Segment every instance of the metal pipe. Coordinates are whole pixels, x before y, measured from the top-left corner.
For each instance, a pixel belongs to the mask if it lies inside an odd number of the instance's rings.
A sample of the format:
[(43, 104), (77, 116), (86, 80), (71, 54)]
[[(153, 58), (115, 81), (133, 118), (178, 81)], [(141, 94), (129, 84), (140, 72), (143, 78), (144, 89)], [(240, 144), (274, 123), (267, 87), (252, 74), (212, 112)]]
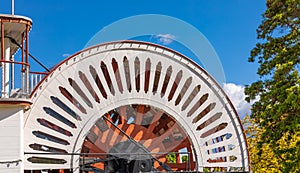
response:
[[(23, 32), (22, 34), (22, 49), (21, 47), (22, 51), (22, 60), (21, 60), (23, 64), (24, 62), (24, 39), (25, 37)], [(24, 65), (22, 65), (22, 68), (21, 70), (23, 73), (24, 69)]]
[(21, 72), (22, 86), (21, 91), (22, 89), (22, 96), (25, 92), (25, 88), (24, 90), (25, 86), (25, 75), (24, 74), (26, 73), (22, 72)]
[(34, 75), (32, 73), (30, 76), (30, 91), (34, 89), (33, 88), (34, 82), (33, 83), (34, 79)]
[[(108, 153), (66, 153), (52, 152), (47, 153), (33, 152), (24, 152), (25, 155), (56, 155), (67, 156), (71, 155), (86, 156), (96, 156), (94, 157), (101, 156), (107, 156)], [(152, 153), (148, 152), (150, 153), (130, 153), (132, 155), (147, 155), (151, 154), (152, 155), (166, 155), (171, 153), (180, 154), (184, 154), (188, 155), (190, 153), (188, 152), (150, 152)], [(112, 153), (115, 155), (121, 155), (128, 154), (128, 153)]]
[(28, 35), (29, 31), (29, 27), (30, 26), (26, 25), (26, 62), (28, 65), (29, 53), (29, 48), (28, 50), (29, 46), (29, 39), (28, 41), (29, 33)]
[(1, 60), (4, 61), (4, 24), (2, 20), (1, 23)]
[(44, 74), (39, 74), (39, 83), (42, 79), (42, 75)]
[(191, 164), (190, 166), (191, 162), (190, 160), (191, 156), (190, 154), (192, 153), (188, 152), (188, 156), (187, 165), (188, 169), (187, 167), (187, 171), (190, 171), (191, 169)]
[(4, 91), (5, 93), (4, 88), (4, 78), (5, 78), (3, 66), (2, 67), (2, 73), (1, 86), (1, 98), (5, 97), (4, 96)]
[(11, 12), (13, 16), (14, 14), (14, 0), (11, 0)]
[[(9, 96), (10, 86), (9, 88), (10, 76), (10, 63), (6, 62), (3, 65), (2, 73), (4, 74), (3, 77), (4, 77), (3, 80), (3, 85), (4, 83), (2, 90), (2, 97), (4, 98), (8, 98)], [(10, 40), (6, 38), (5, 37), (5, 42), (4, 40), (5, 46), (5, 50), (4, 54), (5, 58), (5, 61), (10, 61)]]
[(25, 63), (20, 62), (10, 61), (11, 60), (7, 61), (6, 60), (2, 61), (0, 59), (0, 62), (5, 63), (18, 64), (28, 65), (24, 62)]
[(38, 82), (38, 77), (39, 75), (38, 74), (34, 74), (35, 78), (34, 84), (32, 88), (32, 91), (37, 84)]
[[(4, 60), (4, 25), (2, 19), (0, 24), (1, 26), (1, 61), (5, 61)], [(4, 76), (3, 67), (2, 67), (3, 63), (1, 62), (2, 71), (1, 73), (2, 77), (1, 82), (1, 97), (3, 97), (4, 89)]]
[[(14, 66), (15, 68), (14, 63), (11, 63), (11, 90), (15, 88), (15, 87), (14, 84), (15, 86), (14, 80), (15, 82), (15, 78), (14, 71), (15, 70)], [(12, 55), (11, 60), (12, 61), (14, 61), (14, 55)]]
[(29, 56), (28, 58), (29, 54), (29, 42), (28, 38), (29, 40), (28, 35), (29, 31), (29, 27), (30, 26), (26, 25), (26, 75), (25, 73), (26, 79), (26, 97), (30, 96), (29, 95)]
[(46, 72), (42, 72), (30, 71), (30, 74), (33, 74), (46, 75), (50, 73)]
[(24, 42), (25, 36), (23, 32), (22, 34), (22, 49), (21, 47), (22, 51), (22, 56), (21, 60), (22, 64), (21, 71), (22, 87), (21, 86), (22, 94), (26, 93), (25, 92), (25, 79), (24, 72), (25, 74), (24, 63)]

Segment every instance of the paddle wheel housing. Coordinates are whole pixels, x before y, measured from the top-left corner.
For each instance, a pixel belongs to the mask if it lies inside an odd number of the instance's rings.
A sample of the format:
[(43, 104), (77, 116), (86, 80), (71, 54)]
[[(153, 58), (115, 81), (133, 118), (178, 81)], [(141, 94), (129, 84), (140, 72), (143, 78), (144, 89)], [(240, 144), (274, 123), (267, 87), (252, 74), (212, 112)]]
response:
[[(30, 110), (26, 112), (24, 120), (24, 128), (25, 170), (58, 169), (69, 169), (78, 173), (87, 163), (91, 163), (90, 172), (93, 168), (99, 171), (114, 169), (109, 166), (111, 157), (124, 158), (127, 163), (126, 169), (139, 161), (148, 159), (147, 163), (138, 162), (144, 168), (150, 164), (153, 170), (165, 171), (165, 165), (175, 171), (186, 170), (201, 171), (205, 169), (220, 168), (227, 171), (234, 170), (249, 171), (249, 157), (245, 135), (238, 115), (231, 102), (217, 82), (201, 67), (183, 55), (164, 47), (149, 43), (133, 41), (121, 41), (101, 44), (79, 52), (59, 63), (39, 84), (30, 95), (33, 103)], [(167, 158), (173, 153), (176, 157), (175, 163), (170, 163)], [(183, 161), (182, 156), (188, 157), (187, 162)], [(137, 144), (131, 144), (133, 139)]]

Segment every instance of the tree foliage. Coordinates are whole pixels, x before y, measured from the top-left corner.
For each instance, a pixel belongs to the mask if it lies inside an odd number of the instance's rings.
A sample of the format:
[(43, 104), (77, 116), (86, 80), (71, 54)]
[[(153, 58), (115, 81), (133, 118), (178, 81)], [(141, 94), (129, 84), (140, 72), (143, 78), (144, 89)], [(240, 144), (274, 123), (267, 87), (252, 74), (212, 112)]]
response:
[[(247, 136), (248, 148), (250, 153), (251, 165), (251, 170), (255, 173), (268, 172), (272, 173), (293, 172), (300, 172), (300, 165), (292, 169), (286, 170), (282, 163), (286, 161), (294, 161), (289, 158), (291, 153), (287, 152), (277, 155), (274, 151), (272, 145), (269, 143), (264, 143), (259, 149), (258, 145), (262, 139), (262, 134), (265, 130), (258, 126), (250, 116), (246, 115), (243, 120), (243, 124), (245, 128), (245, 132)], [(290, 135), (285, 135), (277, 142), (282, 150), (288, 150), (292, 148), (295, 148), (298, 140), (300, 140), (299, 133), (294, 134), (290, 140), (286, 138)], [(296, 155), (298, 153), (293, 153)]]
[(279, 160), (278, 160), (270, 146), (271, 145), (267, 143), (261, 148), (262, 150), (262, 154), (259, 154), (260, 150), (257, 146), (257, 145), (261, 138), (261, 134), (263, 130), (255, 123), (253, 119), (251, 119), (249, 115), (246, 115), (243, 120), (243, 124), (245, 128), (245, 132), (247, 135), (248, 149), (250, 153), (251, 166), (251, 170), (255, 173), (266, 172), (282, 172), (280, 171), (279, 170)]
[(186, 155), (184, 155), (181, 157), (182, 163), (186, 163), (188, 160), (188, 156)]
[[(256, 32), (260, 42), (252, 49), (249, 61), (252, 62), (256, 61), (260, 64), (257, 72), (260, 77), (259, 80), (246, 87), (245, 93), (248, 97), (245, 99), (249, 102), (256, 98), (260, 99), (253, 104), (251, 116), (262, 130), (258, 132), (260, 136), (257, 142), (258, 155), (264, 155), (264, 148), (270, 148), (274, 154), (280, 161), (279, 169), (283, 172), (295, 172), (300, 166), (300, 142), (299, 138), (300, 124), (300, 80), (299, 76), (300, 62), (300, 0), (267, 0), (266, 4), (267, 8), (263, 15), (263, 20)], [(284, 147), (289, 143), (295, 143), (294, 147)]]
[(167, 157), (167, 163), (176, 163), (176, 154), (174, 153), (171, 153), (167, 154), (166, 159)]

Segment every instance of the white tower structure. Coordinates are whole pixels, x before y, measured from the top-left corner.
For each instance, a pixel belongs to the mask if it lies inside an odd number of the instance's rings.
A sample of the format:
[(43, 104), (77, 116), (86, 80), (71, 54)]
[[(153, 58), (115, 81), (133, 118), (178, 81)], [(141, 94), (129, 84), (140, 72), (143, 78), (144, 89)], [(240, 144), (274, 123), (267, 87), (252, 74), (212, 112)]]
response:
[[(0, 71), (1, 75), (0, 77), (1, 81), (0, 106), (0, 154), (0, 173), (9, 172), (11, 173), (24, 172), (23, 160), (24, 156), (24, 149), (23, 144), (24, 138), (23, 125), (24, 111), (32, 104), (28, 98), (29, 94), (29, 83), (28, 42), (28, 33), (32, 25), (32, 21), (28, 18), (22, 16), (10, 15), (0, 15)], [(14, 55), (21, 46), (21, 60), (15, 60)], [(19, 80), (21, 84), (19, 89), (15, 89), (15, 82)], [(15, 71), (16, 68), (20, 71)]]

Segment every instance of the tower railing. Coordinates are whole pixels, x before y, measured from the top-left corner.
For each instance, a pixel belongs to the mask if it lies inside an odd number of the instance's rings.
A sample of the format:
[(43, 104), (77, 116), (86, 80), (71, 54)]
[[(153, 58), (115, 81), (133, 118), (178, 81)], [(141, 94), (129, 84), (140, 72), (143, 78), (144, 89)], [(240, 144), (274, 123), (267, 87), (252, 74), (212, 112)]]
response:
[(30, 72), (29, 87), (30, 85), (29, 89), (29, 93), (31, 93), (38, 84), (48, 73), (46, 72)]
[[(0, 15), (0, 38), (1, 36), (0, 45), (1, 46), (0, 53), (0, 59), (1, 87), (0, 98), (28, 98), (30, 93), (29, 72), (30, 72), (29, 57), (29, 32), (31, 28), (32, 23), (30, 19), (22, 16), (10, 15)], [(15, 59), (14, 54), (20, 49), (21, 51), (21, 59)]]

